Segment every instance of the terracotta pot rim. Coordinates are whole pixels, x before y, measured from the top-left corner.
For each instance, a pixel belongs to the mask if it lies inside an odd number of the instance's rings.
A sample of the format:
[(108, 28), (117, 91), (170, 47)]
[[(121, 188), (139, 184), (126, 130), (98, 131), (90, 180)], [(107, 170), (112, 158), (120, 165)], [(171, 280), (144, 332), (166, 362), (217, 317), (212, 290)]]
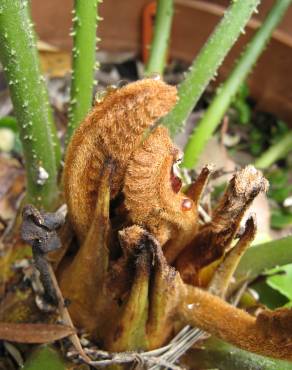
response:
[[(221, 17), (226, 9), (226, 7), (221, 6), (217, 4), (206, 3), (206, 2), (199, 0), (175, 0), (175, 4), (181, 6), (190, 8), (208, 13), (217, 16)], [(292, 48), (292, 36), (285, 32), (277, 29), (272, 34), (272, 38)], [(262, 24), (262, 22), (256, 19), (252, 18), (247, 25), (248, 27), (254, 30), (259, 29)]]

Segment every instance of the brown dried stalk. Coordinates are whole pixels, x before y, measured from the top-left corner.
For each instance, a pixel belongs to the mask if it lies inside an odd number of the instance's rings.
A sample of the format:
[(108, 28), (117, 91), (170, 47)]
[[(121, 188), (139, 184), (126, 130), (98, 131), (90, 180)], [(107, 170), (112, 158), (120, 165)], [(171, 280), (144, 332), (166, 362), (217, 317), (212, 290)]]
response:
[(205, 165), (207, 166), (203, 167), (201, 171), (196, 180), (189, 187), (186, 192), (186, 195), (191, 198), (194, 202), (198, 206), (202, 195), (204, 191), (211, 174), (212, 170), (212, 166), (210, 165)]
[(256, 224), (255, 216), (251, 216), (247, 221), (245, 226), (245, 230), (242, 236), (235, 246), (227, 253), (223, 261), (219, 265), (214, 274), (209, 284), (208, 288), (208, 292), (214, 295), (218, 296), (222, 298), (226, 298), (226, 293), (231, 281), (233, 275), (239, 263), (242, 256), (250, 245), (255, 237), (257, 229)]
[(176, 266), (185, 282), (192, 284), (198, 284), (198, 271), (212, 262), (221, 258), (230, 246), (232, 241), (237, 233), (242, 219), (247, 209), (255, 197), (262, 191), (267, 191), (268, 183), (261, 173), (252, 166), (247, 166), (236, 174), (230, 182), (221, 200), (213, 213), (211, 222), (203, 226), (189, 245), (176, 260)]
[(26, 205), (23, 210), (23, 221), (21, 231), (23, 240), (30, 244), (32, 247), (33, 258), (34, 264), (40, 274), (40, 279), (44, 288), (46, 302), (52, 304), (55, 306), (58, 304), (58, 299), (53, 284), (50, 272), (50, 268), (46, 256), (49, 252), (57, 250), (61, 247), (61, 244), (56, 231), (59, 228), (64, 224), (64, 218), (52, 213), (41, 212), (31, 205)]
[[(71, 328), (71, 333), (68, 334), (69, 338), (83, 359), (87, 362), (90, 360), (86, 355), (83, 350), (78, 337), (75, 333), (75, 328), (65, 304), (63, 296), (61, 292), (53, 270), (47, 259), (46, 255), (50, 252), (58, 250), (61, 246), (60, 240), (56, 231), (58, 229), (63, 225), (65, 220), (63, 215), (57, 212), (55, 213), (40, 212), (34, 207), (30, 205), (26, 205), (23, 210), (23, 222), (21, 228), (22, 238), (32, 246), (33, 258), (34, 264), (40, 274), (40, 279), (44, 289), (44, 297), (48, 304), (52, 304), (58, 308), (59, 314), (64, 324), (68, 325), (64, 328)], [(49, 342), (49, 332), (44, 332), (42, 335), (40, 332), (40, 338), (44, 338), (47, 334), (48, 339), (42, 342)], [(52, 334), (57, 335), (57, 329), (52, 326)]]

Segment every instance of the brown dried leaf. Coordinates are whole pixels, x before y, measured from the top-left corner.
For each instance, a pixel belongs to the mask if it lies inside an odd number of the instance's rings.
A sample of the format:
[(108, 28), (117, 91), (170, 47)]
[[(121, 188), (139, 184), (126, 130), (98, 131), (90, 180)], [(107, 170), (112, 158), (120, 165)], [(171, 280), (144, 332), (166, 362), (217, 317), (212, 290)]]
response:
[(0, 339), (19, 343), (49, 343), (66, 337), (74, 333), (74, 329), (68, 326), (63, 325), (47, 324), (16, 323), (5, 323), (1, 322), (0, 325)]
[(117, 352), (137, 349), (145, 347), (146, 343), (145, 341), (146, 337), (145, 327), (148, 314), (149, 304), (148, 299), (150, 280), (152, 258), (151, 241), (144, 238), (144, 230), (140, 228), (140, 234), (136, 233), (136, 226), (134, 232), (138, 238), (135, 243), (135, 249), (131, 250), (133, 254), (137, 254), (135, 258), (135, 267), (133, 271), (133, 281), (129, 295), (118, 318), (116, 318), (116, 323), (109, 335), (106, 345), (111, 351)]
[(180, 287), (179, 289), (180, 278), (178, 272), (168, 264), (163, 253), (160, 245), (155, 240), (153, 241), (154, 251), (154, 264), (153, 273), (151, 277), (152, 281), (149, 297), (149, 311), (147, 325), (148, 348), (153, 349), (158, 348), (169, 339), (174, 329), (173, 313), (176, 309), (176, 307), (181, 296)]
[(0, 216), (2, 220), (7, 221), (15, 217), (17, 208), (17, 201), (24, 190), (25, 182), (25, 177), (24, 170), (19, 164), (16, 160), (12, 159), (4, 158), (0, 155)]
[(43, 73), (50, 76), (51, 78), (54, 77), (54, 78), (63, 77), (68, 73), (70, 73), (71, 69), (71, 53), (64, 51), (54, 51), (56, 52), (48, 51), (42, 51), (40, 52), (40, 56), (41, 68)]
[(101, 292), (107, 274), (109, 259), (108, 241), (110, 224), (109, 221), (109, 186), (111, 167), (109, 166), (103, 169), (97, 197), (96, 209), (92, 217), (91, 225), (84, 242), (79, 249), (73, 261), (62, 269), (59, 274), (59, 280), (61, 289), (63, 293), (71, 302), (69, 309), (74, 321), (89, 331), (96, 326), (95, 322), (99, 319), (96, 314), (96, 308), (98, 297), (102, 295)]
[(71, 52), (60, 50), (57, 47), (42, 40), (37, 40), (37, 47), (39, 52), (41, 68), (43, 73), (52, 77), (64, 77), (66, 73), (70, 73), (71, 69)]
[(114, 351), (118, 351), (141, 348), (145, 347), (149, 349), (157, 348), (169, 338), (173, 330), (173, 325), (172, 314), (175, 309), (180, 298), (180, 290), (177, 285), (179, 277), (176, 271), (167, 264), (160, 245), (150, 233), (143, 229), (135, 225), (125, 229), (119, 233), (124, 248), (130, 256), (130, 258), (135, 260), (134, 266), (132, 266), (134, 278), (131, 288), (131, 291), (123, 307), (123, 311), (116, 324), (109, 336), (107, 347)]

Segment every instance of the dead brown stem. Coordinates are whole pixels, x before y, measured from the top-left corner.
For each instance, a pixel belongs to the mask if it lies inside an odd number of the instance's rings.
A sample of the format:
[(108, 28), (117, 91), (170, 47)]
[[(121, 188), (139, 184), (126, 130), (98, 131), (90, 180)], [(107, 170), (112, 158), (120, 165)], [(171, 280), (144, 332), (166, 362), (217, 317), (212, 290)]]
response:
[[(49, 298), (49, 303), (57, 305), (59, 313), (63, 323), (71, 327), (73, 332), (75, 331), (75, 328), (65, 304), (64, 298), (60, 289), (53, 270), (46, 258), (46, 254), (52, 251), (56, 251), (61, 247), (61, 243), (57, 235), (56, 230), (62, 226), (64, 222), (64, 218), (62, 214), (54, 213), (41, 212), (31, 205), (26, 205), (23, 210), (23, 222), (21, 230), (23, 239), (27, 242), (32, 245), (34, 262), (40, 273), (40, 277), (45, 290), (45, 297)], [(81, 356), (86, 361), (90, 361), (83, 350), (78, 337), (75, 332), (68, 337)]]
[(193, 200), (196, 205), (198, 205), (200, 201), (202, 195), (209, 179), (212, 170), (212, 166), (208, 165), (204, 167), (203, 167), (200, 173), (194, 182), (192, 182), (188, 189), (186, 193), (187, 196)]
[(266, 191), (268, 187), (268, 183), (261, 173), (252, 166), (247, 166), (236, 174), (230, 182), (221, 200), (213, 213), (212, 221), (202, 227), (188, 247), (181, 253), (176, 262), (176, 266), (182, 277), (185, 282), (191, 284), (196, 285), (197, 272), (203, 267), (222, 257), (230, 245), (239, 228), (243, 215), (253, 200), (260, 191)]
[(254, 238), (256, 233), (256, 224), (255, 217), (253, 216), (247, 220), (244, 233), (240, 239), (230, 252), (226, 255), (224, 259), (217, 268), (209, 284), (208, 288), (208, 292), (220, 297), (225, 298), (226, 293), (232, 277), (235, 270), (239, 263), (242, 256), (250, 245)]

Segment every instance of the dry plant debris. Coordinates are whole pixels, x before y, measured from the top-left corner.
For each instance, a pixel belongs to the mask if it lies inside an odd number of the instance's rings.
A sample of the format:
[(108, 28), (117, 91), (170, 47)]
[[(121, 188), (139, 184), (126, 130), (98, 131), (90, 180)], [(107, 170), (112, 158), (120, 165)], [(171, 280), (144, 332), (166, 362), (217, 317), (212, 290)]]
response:
[[(205, 167), (186, 193), (182, 193), (180, 180), (175, 174), (174, 167), (181, 155), (170, 139), (165, 128), (155, 126), (156, 121), (170, 110), (177, 100), (176, 89), (156, 79), (145, 79), (111, 91), (97, 102), (92, 111), (77, 130), (69, 146), (65, 161), (64, 180), (65, 199), (68, 206), (68, 219), (62, 230), (67, 230), (61, 238), (68, 234), (71, 227), (77, 239), (69, 238), (60, 252), (52, 256), (59, 284), (64, 297), (70, 301), (68, 309), (75, 326), (85, 332), (105, 350), (114, 352), (157, 349), (169, 341), (177, 330), (186, 324), (197, 327), (247, 350), (274, 357), (292, 360), (292, 311), (283, 308), (274, 312), (264, 311), (255, 317), (229, 304), (219, 297), (224, 297), (236, 263), (255, 235), (256, 228), (254, 219), (250, 218), (247, 222), (245, 231), (234, 248), (232, 243), (238, 232), (243, 215), (255, 197), (262, 191), (267, 191), (268, 183), (260, 172), (249, 165), (234, 175), (221, 200), (211, 215), (211, 221), (201, 226), (198, 221), (199, 201), (212, 169)], [(214, 270), (209, 293), (201, 285), (200, 274), (203, 269), (211, 266)]]
[(40, 212), (30, 205), (26, 205), (23, 210), (22, 237), (26, 242), (32, 245), (32, 250), (35, 267), (36, 267), (40, 274), (40, 279), (43, 285), (45, 294), (45, 298), (47, 302), (56, 306), (58, 305), (58, 300), (50, 273), (50, 269), (49, 264), (46, 258), (46, 254), (52, 251), (58, 250), (61, 246), (60, 239), (58, 238), (56, 230), (62, 226), (64, 222), (64, 218), (57, 214)]
[(70, 335), (74, 333), (74, 329), (71, 327), (63, 325), (51, 324), (45, 324), (7, 323), (0, 323), (0, 336), (1, 340), (5, 340), (13, 342), (24, 343), (49, 343), (61, 339)]

